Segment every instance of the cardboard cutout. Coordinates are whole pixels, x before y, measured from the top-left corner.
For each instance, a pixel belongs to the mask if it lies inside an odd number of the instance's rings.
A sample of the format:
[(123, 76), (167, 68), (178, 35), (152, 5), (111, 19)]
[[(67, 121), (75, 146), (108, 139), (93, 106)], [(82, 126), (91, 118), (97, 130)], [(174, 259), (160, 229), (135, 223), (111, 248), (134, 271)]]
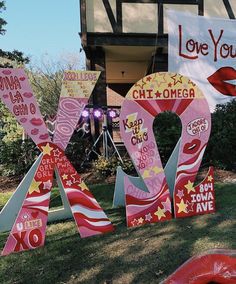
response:
[(49, 204), (54, 170), (57, 169), (68, 200), (81, 237), (85, 237), (112, 231), (113, 227), (106, 215), (92, 195), (87, 187), (69, 161), (65, 156), (64, 151), (73, 133), (84, 107), (87, 103), (94, 86), (98, 78), (99, 72), (83, 71), (66, 71), (63, 79), (62, 94), (60, 99), (54, 141), (53, 143), (50, 138), (25, 73), (22, 69), (0, 69), (1, 87), (0, 97), (19, 122), (24, 128), (27, 133), (37, 145), (43, 154), (39, 157), (40, 161), (30, 185), (22, 206), (16, 219), (5, 246), (1, 255), (6, 255), (10, 253), (35, 248), (44, 245)]
[[(142, 178), (128, 175), (124, 172), (120, 166), (117, 167), (116, 175), (116, 179), (114, 192), (113, 203), (113, 208), (120, 206), (125, 206), (125, 198), (124, 185), (125, 175), (129, 179), (131, 183), (141, 190), (145, 191), (143, 192), (148, 192), (148, 190)], [(173, 195), (175, 183), (176, 167), (178, 161), (178, 157), (180, 141), (179, 139), (164, 169), (164, 171), (169, 189), (171, 197), (173, 198)]]
[(232, 284), (236, 283), (236, 251), (234, 250), (215, 249), (215, 250), (208, 251), (198, 256), (195, 256), (191, 258), (183, 264), (172, 274), (165, 280), (160, 284), (171, 284), (176, 283), (183, 284), (187, 283), (196, 284), (215, 283), (224, 284)]
[[(141, 191), (135, 186), (131, 182), (127, 177), (124, 178), (126, 202), (127, 226), (136, 226), (166, 220), (171, 218), (172, 214), (171, 202), (172, 198), (170, 194), (152, 128), (154, 119), (158, 114), (164, 111), (171, 111), (176, 113), (180, 117), (182, 124), (182, 132), (180, 142), (174, 193), (173, 197), (175, 213), (175, 217), (183, 217), (200, 214), (214, 212), (213, 170), (211, 169), (206, 178), (198, 187), (194, 187), (194, 182), (209, 138), (211, 126), (211, 116), (207, 102), (202, 93), (195, 84), (186, 77), (180, 75), (175, 73), (163, 73), (150, 74), (139, 81), (130, 89), (122, 106), (120, 117), (120, 126), (121, 136), (139, 174), (140, 178), (142, 178), (149, 191), (148, 193)], [(197, 205), (202, 202), (207, 202), (207, 206), (206, 204)]]

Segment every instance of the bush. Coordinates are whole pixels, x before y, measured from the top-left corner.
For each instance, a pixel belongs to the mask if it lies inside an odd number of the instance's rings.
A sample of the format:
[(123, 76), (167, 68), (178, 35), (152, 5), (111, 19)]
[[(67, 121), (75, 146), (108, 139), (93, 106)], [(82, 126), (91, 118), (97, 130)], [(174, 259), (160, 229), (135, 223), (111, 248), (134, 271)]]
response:
[[(212, 165), (219, 168), (229, 170), (236, 170), (236, 100), (234, 100), (224, 105), (217, 105), (215, 112), (212, 115), (212, 129), (206, 152), (204, 155), (202, 165)], [(165, 112), (158, 116), (153, 125), (153, 129), (162, 161), (164, 166), (168, 160), (181, 134), (181, 123), (176, 114), (169, 112)]]
[(216, 110), (212, 115), (212, 129), (207, 151), (206, 156), (211, 163), (217, 167), (228, 170), (236, 170), (236, 99), (224, 105), (217, 105)]
[(65, 153), (69, 160), (75, 168), (76, 170), (80, 172), (83, 169), (81, 165), (84, 160), (86, 159), (87, 153), (92, 147), (92, 139), (89, 134), (81, 138), (81, 134), (75, 131), (66, 149)]
[(107, 159), (103, 156), (99, 156), (97, 160), (93, 163), (93, 167), (97, 176), (103, 178), (116, 174), (117, 167), (120, 166), (121, 166), (124, 171), (128, 174), (133, 174), (135, 171), (134, 167), (131, 160), (126, 158), (127, 159), (123, 159), (123, 165), (121, 162), (117, 157), (114, 157)]
[(1, 174), (5, 176), (10, 176), (14, 175), (17, 176), (24, 175), (29, 169), (35, 160), (39, 152), (39, 150), (37, 151), (35, 146), (33, 142), (31, 140), (27, 140), (23, 142), (22, 141), (21, 139), (17, 139), (19, 140), (5, 142), (1, 140), (0, 151), (0, 162), (1, 160), (0, 169), (0, 174)]
[(157, 117), (154, 121), (153, 125), (153, 129), (156, 141), (157, 141), (158, 148), (162, 162), (164, 167), (167, 162), (177, 143), (181, 135), (181, 133), (182, 125), (179, 117), (174, 113), (167, 111), (166, 111), (157, 116)]

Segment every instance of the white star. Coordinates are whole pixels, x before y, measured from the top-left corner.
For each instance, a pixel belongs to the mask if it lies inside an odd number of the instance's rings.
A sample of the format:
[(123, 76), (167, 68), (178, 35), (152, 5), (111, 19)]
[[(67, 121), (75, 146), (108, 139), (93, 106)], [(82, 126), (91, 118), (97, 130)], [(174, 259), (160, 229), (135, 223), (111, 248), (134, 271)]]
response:
[(175, 195), (179, 197), (179, 199), (183, 199), (182, 198), (184, 195), (183, 190), (178, 190), (178, 193)]
[(44, 189), (47, 190), (45, 189), (50, 190), (52, 186), (52, 182), (49, 180), (45, 182), (43, 182), (43, 189)]
[(172, 212), (171, 207), (171, 202), (169, 198), (167, 198), (165, 202), (161, 202), (164, 208), (165, 212), (169, 211), (171, 213)]
[(55, 149), (54, 151), (53, 149), (54, 155), (55, 157), (59, 157), (61, 153), (59, 150), (60, 149)]
[(149, 214), (145, 215), (145, 220), (149, 222), (151, 221), (152, 217), (151, 213), (147, 213)]
[(69, 179), (66, 183), (66, 185), (71, 186), (72, 185), (72, 181), (70, 180)]

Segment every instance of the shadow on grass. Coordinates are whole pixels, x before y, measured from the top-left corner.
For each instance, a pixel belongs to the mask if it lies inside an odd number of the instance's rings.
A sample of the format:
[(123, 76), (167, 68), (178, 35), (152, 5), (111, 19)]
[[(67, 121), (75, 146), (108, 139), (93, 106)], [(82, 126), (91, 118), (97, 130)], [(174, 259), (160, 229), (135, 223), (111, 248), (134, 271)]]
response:
[[(48, 225), (46, 243), (44, 247), (36, 250), (11, 255), (0, 258), (0, 283), (119, 283), (159, 283), (190, 257), (209, 249), (220, 248), (235, 249), (236, 208), (235, 204), (236, 196), (236, 185), (218, 185), (216, 190), (217, 214), (206, 215), (183, 219), (174, 219), (170, 221), (136, 228), (126, 229), (125, 213), (123, 208), (106, 210), (106, 212), (116, 226), (116, 230), (112, 233), (83, 239), (79, 237), (75, 224), (71, 221)], [(8, 234), (0, 234), (0, 244), (2, 248)], [(98, 196), (95, 189), (94, 195)]]

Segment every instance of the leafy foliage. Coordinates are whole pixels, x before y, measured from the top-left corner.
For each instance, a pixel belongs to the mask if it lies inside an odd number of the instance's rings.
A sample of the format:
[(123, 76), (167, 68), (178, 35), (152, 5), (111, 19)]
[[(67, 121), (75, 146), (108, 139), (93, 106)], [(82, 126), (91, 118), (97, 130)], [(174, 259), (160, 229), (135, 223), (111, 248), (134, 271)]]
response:
[(32, 70), (27, 72), (33, 91), (36, 97), (40, 107), (41, 113), (44, 115), (56, 115), (56, 114), (58, 107), (59, 98), (61, 89), (62, 81), (63, 71), (51, 72), (49, 70), (45, 71), (41, 70), (34, 71)]
[[(3, 28), (7, 23), (4, 19), (0, 17), (0, 35), (2, 35), (7, 31)], [(5, 7), (5, 3), (4, 1), (0, 1), (0, 13), (2, 13), (2, 9), (3, 10), (7, 9)]]
[(169, 158), (173, 150), (181, 135), (181, 129), (182, 127), (180, 119), (175, 113), (169, 112), (164, 112), (159, 115), (158, 115), (154, 121), (153, 125), (153, 129), (154, 133), (157, 143), (161, 158), (163, 165), (165, 165)]
[(118, 166), (121, 166), (124, 171), (128, 174), (130, 174), (134, 172), (134, 167), (130, 159), (123, 159), (123, 165), (121, 162), (117, 157), (114, 157), (107, 159), (103, 156), (99, 156), (97, 160), (93, 163), (93, 167), (97, 176), (100, 177), (104, 178), (115, 174)]
[(236, 100), (232, 100), (232, 101), (224, 105), (217, 105), (216, 110), (212, 115), (212, 130), (206, 157), (207, 157), (210, 162), (216, 166), (227, 170), (231, 170), (236, 169), (236, 112)]
[(3, 141), (0, 142), (0, 162), (1, 160), (0, 169), (0, 173), (5, 176), (10, 176), (14, 175), (19, 176), (24, 174), (27, 172), (34, 161), (36, 157), (39, 152), (35, 149), (34, 143), (31, 140), (27, 140), (23, 142), (21, 139), (17, 139), (19, 140), (7, 141), (7, 143)]
[[(212, 129), (210, 138), (206, 152), (203, 158), (203, 166), (210, 164), (222, 169), (231, 170), (235, 170), (236, 166), (236, 147), (235, 149), (236, 141), (236, 100), (234, 100), (224, 105), (218, 105), (215, 112), (212, 115)], [(174, 114), (170, 112), (164, 112), (155, 119), (153, 128), (163, 164), (167, 162), (181, 134), (181, 123), (179, 118)]]
[(89, 149), (92, 147), (91, 138), (88, 136), (83, 137), (78, 133), (75, 131), (65, 152), (68, 158), (73, 165), (78, 171), (82, 170), (81, 165), (81, 164), (86, 158), (86, 154), (88, 149)]
[(24, 56), (23, 52), (21, 52), (17, 50), (13, 50), (12, 52), (8, 51), (3, 51), (1, 48), (0, 50), (0, 57), (1, 61), (0, 64), (0, 68), (10, 68), (23, 67), (25, 63), (26, 64), (29, 63), (29, 58)]

